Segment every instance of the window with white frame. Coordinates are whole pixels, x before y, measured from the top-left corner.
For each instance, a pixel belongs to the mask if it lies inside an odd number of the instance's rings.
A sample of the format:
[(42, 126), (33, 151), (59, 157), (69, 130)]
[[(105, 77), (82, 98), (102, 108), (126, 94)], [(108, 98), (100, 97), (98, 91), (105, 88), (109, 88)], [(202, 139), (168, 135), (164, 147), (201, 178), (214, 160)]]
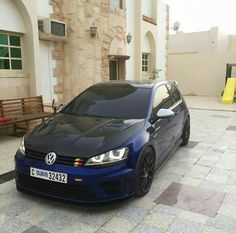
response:
[(22, 70), (22, 56), (21, 41), (21, 37), (18, 35), (9, 34), (3, 33), (0, 32), (0, 70)]
[(113, 8), (119, 9), (123, 9), (123, 0), (110, 0), (110, 7)]
[(149, 53), (142, 53), (142, 71), (144, 72), (148, 72), (149, 68)]

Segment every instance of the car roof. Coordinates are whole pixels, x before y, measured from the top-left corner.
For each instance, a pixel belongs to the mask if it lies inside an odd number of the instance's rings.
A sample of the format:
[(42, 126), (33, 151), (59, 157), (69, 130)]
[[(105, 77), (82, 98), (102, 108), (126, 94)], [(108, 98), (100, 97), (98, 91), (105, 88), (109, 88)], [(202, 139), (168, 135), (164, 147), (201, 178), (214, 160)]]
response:
[(159, 86), (163, 84), (170, 83), (172, 83), (171, 82), (164, 80), (144, 80), (140, 81), (132, 80), (120, 80), (116, 81), (112, 81), (104, 82), (96, 84), (96, 86), (107, 86), (124, 85), (130, 85), (137, 88), (148, 88), (150, 89), (154, 87), (155, 86)]

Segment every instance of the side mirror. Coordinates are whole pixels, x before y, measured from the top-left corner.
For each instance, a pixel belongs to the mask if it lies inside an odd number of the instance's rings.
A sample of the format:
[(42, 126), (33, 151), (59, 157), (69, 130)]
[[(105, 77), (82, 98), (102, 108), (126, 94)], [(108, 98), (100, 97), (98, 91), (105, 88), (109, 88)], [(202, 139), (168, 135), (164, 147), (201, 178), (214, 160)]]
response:
[(161, 119), (164, 118), (168, 118), (174, 116), (175, 114), (172, 110), (166, 109), (160, 109), (157, 114), (157, 117)]

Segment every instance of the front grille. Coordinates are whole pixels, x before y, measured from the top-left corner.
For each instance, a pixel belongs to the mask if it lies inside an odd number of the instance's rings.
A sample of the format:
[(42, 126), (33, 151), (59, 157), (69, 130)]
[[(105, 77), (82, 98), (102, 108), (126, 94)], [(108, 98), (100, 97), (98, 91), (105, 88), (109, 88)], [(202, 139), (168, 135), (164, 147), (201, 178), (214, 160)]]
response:
[(123, 192), (125, 187), (124, 182), (125, 181), (118, 180), (114, 180), (112, 181), (104, 182), (100, 184), (101, 186), (104, 190), (106, 192), (109, 194), (113, 195), (122, 193)]
[[(26, 151), (25, 156), (32, 159), (38, 160), (42, 160), (44, 161), (45, 159), (45, 155), (46, 157), (47, 153), (40, 152), (26, 148)], [(70, 165), (74, 166), (74, 165), (76, 158), (72, 157), (57, 155), (56, 163), (66, 165)]]
[(53, 196), (66, 198), (71, 199), (86, 200), (90, 200), (94, 199), (94, 197), (90, 190), (89, 191), (88, 187), (80, 184), (75, 185), (63, 184), (40, 179), (28, 176), (22, 174), (18, 174), (17, 178), (18, 184), (24, 188), (28, 188), (33, 190), (34, 192), (38, 192), (49, 195)]

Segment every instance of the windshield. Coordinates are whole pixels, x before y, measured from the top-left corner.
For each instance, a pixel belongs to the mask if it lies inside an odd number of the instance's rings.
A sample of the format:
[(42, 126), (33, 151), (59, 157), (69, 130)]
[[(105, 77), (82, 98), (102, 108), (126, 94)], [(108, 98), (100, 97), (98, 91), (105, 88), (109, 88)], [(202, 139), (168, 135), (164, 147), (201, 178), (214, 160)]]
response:
[(137, 88), (127, 84), (125, 85), (114, 85), (94, 86), (88, 89), (83, 93), (76, 98), (64, 108), (61, 112), (75, 115), (80, 116), (105, 117), (109, 118), (128, 119), (143, 119), (146, 117), (148, 108), (148, 100), (150, 93), (150, 89), (141, 88)]

